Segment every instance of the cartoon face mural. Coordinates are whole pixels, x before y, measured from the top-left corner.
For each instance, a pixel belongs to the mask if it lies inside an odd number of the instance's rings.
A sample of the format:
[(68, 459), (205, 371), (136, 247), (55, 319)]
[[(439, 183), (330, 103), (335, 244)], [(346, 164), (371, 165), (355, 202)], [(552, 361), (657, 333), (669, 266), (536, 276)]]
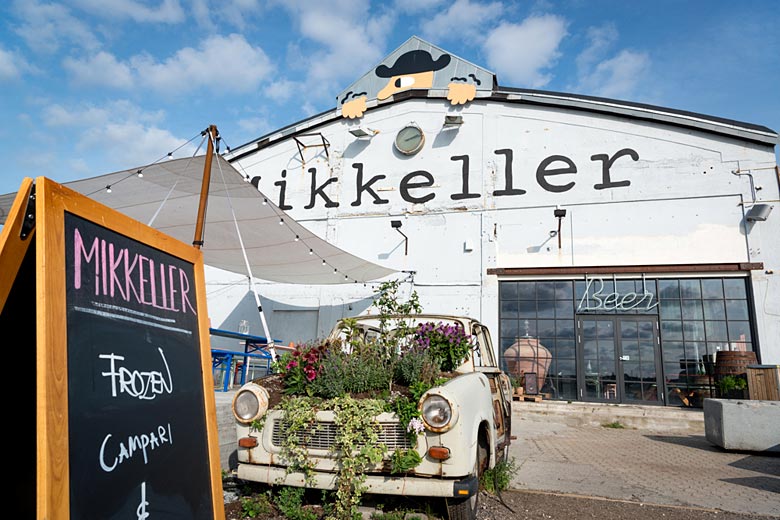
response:
[(388, 84), (377, 93), (377, 100), (386, 99), (395, 93), (414, 88), (424, 89), (431, 88), (433, 84), (433, 76), (434, 72), (442, 69), (450, 63), (452, 57), (448, 54), (443, 54), (435, 61), (429, 52), (422, 50), (414, 50), (401, 55), (391, 68), (380, 64), (375, 70), (376, 75), (381, 78), (389, 78)]
[[(369, 74), (354, 84), (350, 90), (339, 97), (343, 117), (355, 119), (362, 117), (367, 107), (366, 102), (373, 93), (378, 101), (384, 100), (397, 93), (413, 89), (448, 88), (447, 98), (452, 105), (465, 104), (476, 97), (477, 90), (487, 90), (493, 87), (489, 80), (494, 76), (489, 72), (442, 51), (435, 59), (431, 51), (436, 48), (414, 37), (396, 51), (401, 52), (391, 65), (381, 64), (374, 69), (373, 74)], [(422, 46), (430, 48), (426, 51)]]

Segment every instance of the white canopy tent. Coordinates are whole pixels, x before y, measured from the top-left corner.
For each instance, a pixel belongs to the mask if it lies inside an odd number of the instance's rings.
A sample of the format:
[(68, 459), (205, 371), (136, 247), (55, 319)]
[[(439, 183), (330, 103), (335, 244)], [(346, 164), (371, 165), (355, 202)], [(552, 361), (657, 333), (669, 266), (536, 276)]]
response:
[[(203, 242), (200, 246), (206, 265), (249, 276), (267, 338), (272, 341), (253, 282), (254, 278), (277, 282), (300, 284), (337, 284), (363, 282), (383, 278), (397, 272), (352, 255), (323, 240), (285, 214), (221, 156), (215, 153), (212, 157), (211, 178), (203, 227)], [(68, 187), (116, 210), (186, 243), (194, 243), (206, 155), (165, 161), (146, 166), (64, 183)], [(5, 218), (16, 194), (0, 195), (0, 224), (5, 223)]]

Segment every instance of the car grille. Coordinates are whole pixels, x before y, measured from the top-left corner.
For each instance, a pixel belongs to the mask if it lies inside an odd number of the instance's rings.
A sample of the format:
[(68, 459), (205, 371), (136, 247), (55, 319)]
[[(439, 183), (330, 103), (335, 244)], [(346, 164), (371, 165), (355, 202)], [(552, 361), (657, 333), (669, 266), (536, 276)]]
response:
[[(317, 426), (302, 435), (302, 443), (309, 449), (318, 449), (329, 450), (334, 443), (339, 429), (333, 422), (318, 422)], [(379, 443), (384, 444), (391, 451), (398, 449), (409, 449), (411, 446), (402, 425), (396, 422), (380, 423)], [(273, 420), (272, 441), (274, 446), (281, 447), (287, 437), (287, 429), (283, 420)]]

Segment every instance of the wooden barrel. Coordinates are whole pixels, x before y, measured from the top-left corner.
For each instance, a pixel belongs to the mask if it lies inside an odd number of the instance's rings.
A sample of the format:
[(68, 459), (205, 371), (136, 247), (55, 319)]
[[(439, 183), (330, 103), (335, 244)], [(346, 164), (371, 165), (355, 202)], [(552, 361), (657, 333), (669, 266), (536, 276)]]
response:
[(756, 353), (752, 351), (719, 351), (716, 356), (715, 371), (715, 376), (738, 375), (742, 375), (747, 373), (747, 366), (757, 363)]

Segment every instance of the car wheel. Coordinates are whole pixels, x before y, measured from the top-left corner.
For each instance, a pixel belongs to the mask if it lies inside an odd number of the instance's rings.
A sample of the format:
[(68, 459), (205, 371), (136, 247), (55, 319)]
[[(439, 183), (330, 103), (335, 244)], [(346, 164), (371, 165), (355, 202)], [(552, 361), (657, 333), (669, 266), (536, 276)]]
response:
[[(468, 498), (445, 498), (448, 516), (449, 520), (476, 520), (479, 494), (479, 488), (476, 493)], [(488, 448), (483, 438), (479, 439), (474, 469), (472, 475), (476, 475), (477, 479), (480, 478), (488, 462)]]

